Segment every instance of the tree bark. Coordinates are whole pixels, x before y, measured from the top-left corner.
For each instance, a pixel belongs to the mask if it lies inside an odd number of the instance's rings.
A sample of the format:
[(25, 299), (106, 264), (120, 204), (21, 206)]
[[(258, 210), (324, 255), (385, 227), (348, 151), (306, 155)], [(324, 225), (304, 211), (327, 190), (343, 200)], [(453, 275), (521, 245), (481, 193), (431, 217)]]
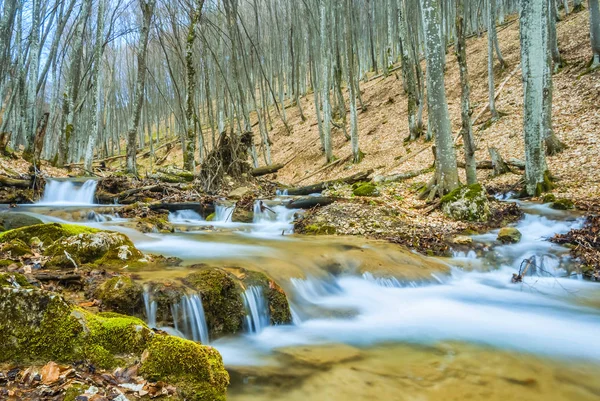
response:
[(593, 54), (593, 60), (590, 68), (593, 69), (600, 68), (600, 0), (588, 0), (588, 2), (590, 13), (590, 26), (591, 42)]

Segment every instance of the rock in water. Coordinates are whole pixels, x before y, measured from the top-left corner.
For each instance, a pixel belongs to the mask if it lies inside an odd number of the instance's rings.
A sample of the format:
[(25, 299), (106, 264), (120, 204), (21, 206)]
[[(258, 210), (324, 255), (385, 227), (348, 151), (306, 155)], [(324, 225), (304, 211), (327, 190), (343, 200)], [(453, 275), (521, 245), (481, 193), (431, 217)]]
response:
[(442, 209), (445, 215), (455, 220), (464, 221), (480, 222), (487, 221), (490, 215), (490, 209), (485, 188), (479, 184), (472, 184), (474, 185), (460, 187), (451, 192), (443, 197), (441, 201)]
[(240, 187), (233, 190), (228, 194), (228, 198), (232, 199), (237, 200), (244, 198), (244, 197), (252, 192), (252, 189), (247, 187)]
[(562, 198), (561, 199), (557, 199), (551, 204), (551, 208), (555, 209), (556, 210), (570, 210), (574, 208), (574, 202), (568, 199)]
[(516, 243), (520, 242), (522, 235), (520, 231), (516, 228), (512, 227), (503, 227), (499, 232), (497, 239), (503, 243), (507, 244), (512, 243)]

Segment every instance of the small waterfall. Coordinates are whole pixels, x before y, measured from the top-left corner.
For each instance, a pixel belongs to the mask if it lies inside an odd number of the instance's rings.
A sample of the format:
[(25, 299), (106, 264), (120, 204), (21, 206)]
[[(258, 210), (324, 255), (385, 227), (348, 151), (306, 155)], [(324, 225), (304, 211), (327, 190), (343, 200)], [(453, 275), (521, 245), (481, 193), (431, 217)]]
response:
[(249, 333), (260, 333), (262, 330), (270, 325), (270, 318), (268, 305), (263, 293), (262, 287), (257, 286), (249, 286), (242, 295), (247, 314), (246, 317), (246, 327)]
[(284, 190), (277, 189), (276, 191), (276, 195), (279, 196), (289, 196), (289, 194), (288, 189), (282, 189)]
[(176, 223), (196, 223), (204, 220), (201, 215), (196, 212), (192, 210), (181, 210), (170, 213), (168, 217), (169, 222)]
[(176, 331), (183, 333), (185, 337), (194, 341), (198, 341), (204, 344), (209, 344), (209, 334), (206, 320), (201, 298), (200, 295), (184, 295), (179, 303), (172, 305), (171, 310)]
[(149, 327), (155, 328), (157, 324), (157, 305), (156, 301), (152, 300), (151, 294), (149, 288), (144, 289), (143, 297), (145, 308), (147, 323)]
[(37, 203), (42, 204), (89, 205), (94, 205), (94, 197), (97, 184), (97, 180), (89, 180), (79, 187), (76, 183), (69, 181), (64, 181), (48, 180), (45, 187), (44, 193), (42, 199)]
[(235, 207), (235, 205), (234, 205), (215, 204), (215, 216), (214, 221), (219, 222), (223, 222), (227, 223), (232, 222), (232, 218)]
[(282, 205), (268, 205), (265, 201), (259, 200), (254, 203), (254, 210), (253, 223), (259, 227), (256, 231), (260, 231), (279, 235), (283, 234), (292, 234), (294, 217), (298, 211), (293, 209), (289, 209)]

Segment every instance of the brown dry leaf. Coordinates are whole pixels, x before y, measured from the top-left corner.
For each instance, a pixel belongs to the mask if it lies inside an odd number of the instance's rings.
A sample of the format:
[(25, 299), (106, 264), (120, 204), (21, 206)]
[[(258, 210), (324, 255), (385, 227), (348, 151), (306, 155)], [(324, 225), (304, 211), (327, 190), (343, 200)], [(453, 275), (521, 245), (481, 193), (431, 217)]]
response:
[(51, 361), (45, 365), (42, 369), (40, 373), (42, 377), (42, 383), (48, 385), (52, 384), (59, 380), (61, 371), (60, 366), (55, 363)]

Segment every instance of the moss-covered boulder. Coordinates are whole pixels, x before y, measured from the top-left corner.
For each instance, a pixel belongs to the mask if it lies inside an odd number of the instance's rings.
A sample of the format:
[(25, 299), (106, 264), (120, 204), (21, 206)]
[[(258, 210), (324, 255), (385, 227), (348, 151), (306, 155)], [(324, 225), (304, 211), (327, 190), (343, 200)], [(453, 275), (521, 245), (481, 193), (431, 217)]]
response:
[[(50, 361), (69, 363), (85, 360), (97, 367), (111, 369), (117, 366), (127, 366), (139, 359), (143, 360), (139, 373), (151, 380), (164, 380), (176, 385), (183, 399), (199, 401), (224, 400), (229, 378), (218, 352), (213, 348), (175, 337), (156, 334), (138, 319), (114, 313), (93, 314), (70, 304), (57, 294), (24, 286), (17, 288), (4, 274), (0, 276), (0, 361), (15, 363), (43, 363)], [(22, 277), (12, 277), (12, 280), (23, 281)]]
[(441, 200), (441, 207), (445, 215), (455, 220), (463, 221), (480, 222), (487, 221), (490, 216), (490, 209), (485, 188), (478, 184), (460, 187), (446, 195)]
[(184, 280), (185, 283), (199, 293), (200, 293), (207, 323), (211, 338), (216, 338), (228, 334), (232, 334), (242, 330), (245, 311), (241, 296), (241, 288), (230, 274), (220, 269), (212, 268), (207, 268), (188, 275)]
[(359, 183), (353, 184), (352, 189), (353, 187), (353, 196), (370, 197), (375, 197), (381, 195), (376, 185), (370, 182), (361, 182)]
[(0, 231), (4, 231), (24, 227), (35, 225), (42, 224), (42, 221), (35, 217), (26, 214), (9, 212), (10, 213), (0, 213)]
[(0, 254), (3, 258), (8, 259), (17, 259), (22, 256), (29, 255), (31, 254), (31, 249), (26, 243), (19, 239), (14, 239), (0, 244)]
[(507, 244), (512, 244), (520, 242), (522, 234), (517, 228), (511, 227), (505, 227), (499, 230), (497, 239), (501, 242)]
[(262, 291), (268, 303), (271, 323), (273, 325), (286, 324), (290, 324), (292, 320), (291, 312), (286, 294), (280, 286), (266, 275), (260, 272), (246, 270), (242, 276), (242, 281), (245, 287), (252, 286), (257, 286), (262, 288)]
[(94, 297), (102, 302), (102, 309), (132, 315), (140, 315), (144, 309), (143, 293), (143, 289), (141, 285), (133, 281), (130, 277), (122, 276), (115, 276), (106, 281), (95, 290)]
[(556, 201), (556, 197), (554, 194), (548, 193), (550, 194), (545, 194), (542, 199), (543, 203), (551, 203), (555, 201)]
[(64, 237), (56, 241), (44, 253), (52, 258), (47, 265), (49, 267), (60, 268), (73, 267), (73, 262), (79, 266), (88, 264), (105, 269), (111, 270), (120, 269), (126, 266), (132, 268), (139, 267), (142, 263), (143, 255), (124, 234), (114, 232), (100, 231), (90, 233), (82, 233), (68, 237)]
[(181, 397), (190, 401), (225, 401), (226, 397), (225, 393), (229, 382), (229, 376), (225, 369), (220, 355), (217, 350), (209, 346), (203, 346), (195, 342), (171, 336), (156, 335), (150, 343), (142, 358), (142, 364), (139, 371), (142, 375), (150, 380), (160, 380), (175, 384)]
[(569, 210), (574, 209), (574, 204), (572, 200), (563, 198), (559, 198), (561, 199), (557, 199), (551, 204), (551, 208), (555, 209), (556, 210)]
[(11, 274), (13, 273), (0, 273), (0, 287), (21, 289), (22, 288), (34, 288), (28, 281), (25, 276), (17, 273)]
[(41, 224), (19, 228), (0, 233), (0, 242), (4, 242), (18, 239), (28, 244), (32, 238), (36, 237), (42, 242), (44, 246), (50, 246), (56, 241), (65, 237), (69, 237), (81, 234), (96, 233), (101, 231), (95, 229), (76, 225), (53, 223), (49, 224)]

